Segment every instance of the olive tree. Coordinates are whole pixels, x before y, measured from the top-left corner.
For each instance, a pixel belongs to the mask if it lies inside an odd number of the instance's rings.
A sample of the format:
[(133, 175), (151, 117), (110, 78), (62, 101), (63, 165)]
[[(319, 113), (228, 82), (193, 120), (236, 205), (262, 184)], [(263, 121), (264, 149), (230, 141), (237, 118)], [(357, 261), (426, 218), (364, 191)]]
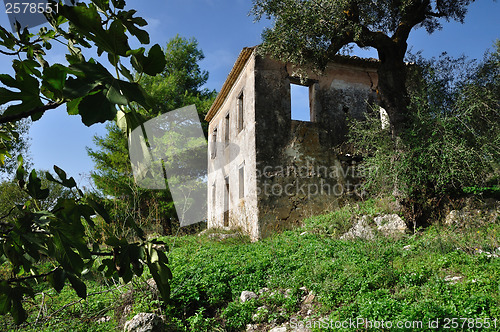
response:
[(279, 59), (297, 64), (312, 63), (321, 68), (346, 45), (355, 44), (362, 48), (371, 47), (377, 50), (380, 63), (378, 70), (378, 90), (381, 106), (385, 108), (389, 116), (393, 136), (399, 136), (408, 126), (408, 112), (409, 98), (406, 89), (407, 76), (404, 59), (408, 47), (407, 40), (412, 29), (423, 27), (430, 33), (441, 28), (441, 20), (455, 20), (463, 23), (468, 7), (474, 0), (351, 0), (254, 0), (253, 13), (258, 20), (264, 17), (271, 18), (275, 24), (263, 32), (263, 51)]

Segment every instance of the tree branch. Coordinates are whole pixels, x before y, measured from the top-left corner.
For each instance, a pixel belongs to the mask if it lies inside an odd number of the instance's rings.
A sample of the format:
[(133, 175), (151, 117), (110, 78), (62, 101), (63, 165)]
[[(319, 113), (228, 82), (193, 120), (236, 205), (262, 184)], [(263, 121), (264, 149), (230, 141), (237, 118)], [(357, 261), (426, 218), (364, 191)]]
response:
[[(387, 35), (380, 31), (372, 31), (366, 26), (361, 23), (360, 17), (360, 13), (358, 5), (356, 2), (351, 2), (351, 8), (346, 12), (347, 19), (356, 24), (360, 26), (362, 30), (360, 37), (356, 40), (354, 40), (354, 37), (349, 37), (360, 47), (364, 47), (369, 46), (378, 49), (391, 40)], [(352, 36), (354, 32), (347, 32)]]
[(4, 116), (0, 116), (0, 124), (8, 123), (17, 121), (39, 113), (43, 113), (48, 110), (57, 108), (63, 104), (65, 104), (62, 102), (51, 102), (43, 106), (24, 112), (21, 113)]
[(100, 256), (113, 256), (113, 253), (111, 252), (91, 252), (91, 255)]
[(34, 275), (18, 278), (11, 278), (7, 280), (7, 283), (11, 283), (25, 281), (25, 280), (34, 279), (38, 278), (45, 277), (55, 272), (58, 268), (54, 268), (54, 269), (46, 273), (38, 275)]
[(446, 15), (447, 14), (441, 13), (436, 13), (431, 11), (427, 11), (425, 14), (430, 16), (438, 18), (445, 17)]
[(0, 216), (0, 220), (2, 220), (8, 217), (16, 208), (17, 207), (12, 207), (14, 208), (11, 208), (9, 212), (5, 215), (1, 217)]
[(401, 21), (398, 27), (393, 35), (391, 39), (397, 43), (406, 43), (410, 33), (414, 26), (424, 21), (428, 12), (430, 1), (428, 0), (424, 0), (413, 4), (412, 8), (407, 8), (406, 13), (401, 19)]

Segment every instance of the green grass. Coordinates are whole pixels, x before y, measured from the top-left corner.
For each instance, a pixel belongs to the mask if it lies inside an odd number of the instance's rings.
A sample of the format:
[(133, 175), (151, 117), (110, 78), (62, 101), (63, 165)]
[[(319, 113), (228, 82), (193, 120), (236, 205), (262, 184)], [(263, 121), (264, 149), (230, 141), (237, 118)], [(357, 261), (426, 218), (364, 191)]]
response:
[[(127, 288), (110, 287), (96, 274), (90, 282), (89, 293), (114, 288), (111, 292), (91, 296), (88, 300), (60, 312), (55, 319), (43, 325), (32, 326), (40, 308), (41, 299), (39, 294), (31, 307), (29, 323), (22, 329), (36, 331), (107, 331), (119, 329), (118, 314), (126, 301), (132, 304), (132, 310), (127, 317), (142, 311), (165, 315), (173, 331), (241, 331), (250, 323), (257, 308), (264, 305), (268, 308), (258, 319), (262, 326), (273, 321), (279, 324), (294, 319), (303, 320), (301, 286), (314, 292), (313, 317), (321, 317), (336, 321), (363, 318), (374, 321), (420, 321), (427, 322), (439, 319), (441, 328), (428, 330), (436, 331), (443, 330), (444, 318), (500, 318), (500, 258), (490, 257), (485, 252), (491, 252), (500, 246), (500, 222), (463, 230), (433, 226), (423, 232), (396, 240), (377, 238), (372, 241), (346, 241), (337, 239), (349, 226), (355, 215), (389, 212), (388, 204), (371, 201), (357, 206), (351, 205), (333, 213), (308, 219), (303, 228), (285, 232), (256, 243), (250, 243), (247, 237), (233, 238), (218, 242), (209, 239), (207, 235), (166, 238), (171, 247), (169, 258), (173, 276), (170, 302), (162, 307), (153, 294), (136, 279), (133, 292), (127, 301), (119, 293)], [(78, 299), (68, 286), (59, 296), (51, 293), (52, 309)], [(241, 304), (238, 297), (243, 290), (257, 292), (267, 286), (271, 291), (256, 299)], [(105, 324), (96, 324), (97, 315), (109, 315), (113, 318)], [(444, 280), (450, 276), (462, 277), (456, 284)]]

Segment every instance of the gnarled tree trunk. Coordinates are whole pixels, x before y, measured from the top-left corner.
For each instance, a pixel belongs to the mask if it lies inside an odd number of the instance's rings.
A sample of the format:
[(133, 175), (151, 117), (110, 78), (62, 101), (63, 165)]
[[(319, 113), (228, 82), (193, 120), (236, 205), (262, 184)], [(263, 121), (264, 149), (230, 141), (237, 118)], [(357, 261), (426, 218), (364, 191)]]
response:
[(402, 44), (395, 43), (378, 50), (380, 62), (378, 70), (378, 93), (380, 104), (386, 111), (389, 117), (391, 128), (392, 138), (399, 137), (408, 126), (409, 117), (408, 114), (409, 99), (406, 86), (407, 70), (404, 60), (404, 56), (406, 51), (406, 43)]

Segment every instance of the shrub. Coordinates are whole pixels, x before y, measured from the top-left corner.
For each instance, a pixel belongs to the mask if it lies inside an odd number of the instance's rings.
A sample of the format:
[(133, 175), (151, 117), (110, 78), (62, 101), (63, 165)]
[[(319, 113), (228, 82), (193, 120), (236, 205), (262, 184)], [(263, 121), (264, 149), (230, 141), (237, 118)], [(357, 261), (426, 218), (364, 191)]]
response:
[(463, 187), (494, 186), (491, 181), (499, 170), (500, 150), (500, 60), (500, 40), (496, 50), (488, 55), (482, 63), (469, 69), (473, 64), (463, 59), (452, 59), (444, 55), (438, 60), (424, 60), (415, 56), (418, 65), (410, 69), (411, 87), (411, 125), (398, 141), (392, 139), (388, 130), (382, 128), (378, 112), (370, 112), (364, 122), (351, 122), (350, 142), (354, 144), (357, 151), (365, 156), (364, 168), (366, 177), (365, 189), (371, 193), (392, 192), (396, 189), (397, 196), (424, 205), (444, 195), (461, 195)]

